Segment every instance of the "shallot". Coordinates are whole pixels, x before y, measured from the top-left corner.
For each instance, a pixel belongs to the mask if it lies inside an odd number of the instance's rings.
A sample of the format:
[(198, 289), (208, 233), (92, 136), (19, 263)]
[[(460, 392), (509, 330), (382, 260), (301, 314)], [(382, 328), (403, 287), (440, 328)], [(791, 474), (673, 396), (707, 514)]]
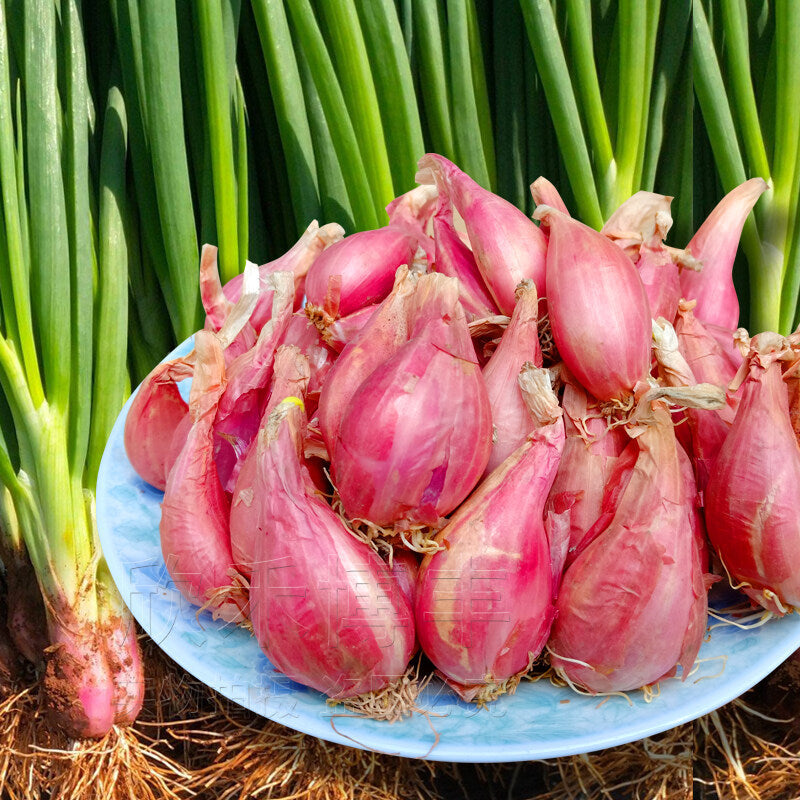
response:
[(446, 158), (435, 154), (427, 154), (418, 163), (417, 182), (437, 185), (440, 194), (448, 198), (463, 219), (475, 259), (485, 284), (502, 313), (510, 315), (515, 304), (515, 289), (523, 279), (533, 279), (540, 296), (544, 296), (545, 257), (547, 246), (544, 234), (527, 216), (509, 202), (483, 188)]
[(497, 468), (459, 508), (435, 538), (442, 549), (424, 558), (418, 581), (416, 597), (417, 632), (424, 651), (447, 681), (464, 699), (484, 702), (513, 689), (546, 643), (554, 612), (554, 589), (549, 545), (543, 522), (543, 507), (555, 476), (564, 443), (563, 416), (544, 369), (544, 379), (538, 382), (538, 417), (527, 439)]
[(257, 446), (256, 494), (263, 499), (262, 535), (258, 536), (250, 596), (253, 630), (263, 651), (278, 671), (333, 698), (347, 698), (383, 689), (404, 674), (416, 643), (412, 606), (384, 562), (373, 551), (353, 537), (327, 503), (317, 493), (297, 454), (304, 414), (301, 402), (289, 397), (278, 405), (259, 432)]
[(534, 216), (551, 229), (547, 253), (546, 293), (553, 337), (564, 363), (586, 389), (600, 401), (626, 401), (636, 384), (648, 376), (650, 360), (651, 317), (647, 295), (635, 265), (606, 237), (575, 220), (546, 206), (539, 206)]

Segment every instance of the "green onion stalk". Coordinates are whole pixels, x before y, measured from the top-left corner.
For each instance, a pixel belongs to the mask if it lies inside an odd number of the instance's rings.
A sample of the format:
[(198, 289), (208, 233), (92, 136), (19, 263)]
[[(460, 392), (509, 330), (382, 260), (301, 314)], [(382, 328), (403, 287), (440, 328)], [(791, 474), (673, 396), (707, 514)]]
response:
[[(681, 125), (691, 125), (692, 95), (691, 70), (686, 58), (691, 46), (691, 0), (666, 3), (655, 0), (622, 0), (615, 4), (594, 4), (578, 0), (519, 0), (528, 37), (580, 218), (598, 230), (614, 210), (636, 191), (645, 190), (687, 198), (687, 207), (673, 210), (683, 236), (692, 192), (681, 186), (692, 156), (690, 147), (672, 148), (669, 140), (685, 141)], [(667, 122), (676, 111), (680, 113), (678, 125)]]
[[(80, 0), (31, 0), (23, 9), (0, 1), (0, 243), (0, 388), (9, 413), (3, 419), (0, 458), (3, 556), (6, 569), (14, 568), (8, 553), (31, 559), (44, 610), (47, 648), (31, 657), (43, 661), (46, 703), (57, 724), (71, 736), (103, 736), (114, 725), (133, 721), (142, 703), (143, 681), (135, 629), (100, 551), (94, 515), (94, 491), (102, 452), (113, 421), (129, 388), (126, 366), (128, 287), (127, 123), (123, 98), (113, 74), (104, 97), (104, 109), (97, 120), (88, 80)], [(92, 143), (99, 152), (99, 165), (92, 165)]]
[(800, 242), (800, 80), (800, 5), (792, 0), (777, 0), (776, 4), (743, 3), (738, 0), (693, 1), (693, 55), (696, 94), (708, 134), (719, 179), (725, 192), (752, 177), (762, 177), (770, 187), (755, 207), (742, 232), (742, 246), (748, 260), (750, 292), (750, 329), (754, 332), (769, 330), (787, 334), (800, 323)]

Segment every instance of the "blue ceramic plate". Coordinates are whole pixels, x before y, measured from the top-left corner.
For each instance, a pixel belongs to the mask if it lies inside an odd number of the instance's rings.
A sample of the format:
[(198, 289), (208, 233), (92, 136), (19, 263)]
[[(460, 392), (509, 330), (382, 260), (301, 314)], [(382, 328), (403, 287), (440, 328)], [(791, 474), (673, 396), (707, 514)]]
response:
[[(257, 713), (289, 727), (334, 742), (403, 756), (466, 762), (502, 762), (563, 756), (615, 746), (655, 734), (696, 718), (732, 700), (766, 676), (800, 646), (800, 616), (795, 614), (747, 631), (728, 625), (714, 628), (701, 650), (696, 671), (684, 682), (674, 679), (661, 682), (660, 694), (647, 702), (640, 691), (625, 697), (596, 698), (555, 687), (544, 681), (522, 684), (514, 695), (501, 698), (482, 711), (460, 700), (440, 682), (429, 685), (420, 697), (420, 705), (428, 713), (390, 724), (347, 715), (327, 704), (323, 695), (291, 681), (275, 671), (249, 632), (197, 612), (174, 588), (162, 557), (159, 540), (161, 493), (140, 480), (129, 464), (123, 445), (123, 431), (130, 399), (117, 420), (102, 459), (97, 490), (97, 518), (102, 547), (115, 581), (137, 621), (171, 658), (215, 691)], [(193, 346), (190, 339), (173, 352), (169, 358), (187, 354)]]

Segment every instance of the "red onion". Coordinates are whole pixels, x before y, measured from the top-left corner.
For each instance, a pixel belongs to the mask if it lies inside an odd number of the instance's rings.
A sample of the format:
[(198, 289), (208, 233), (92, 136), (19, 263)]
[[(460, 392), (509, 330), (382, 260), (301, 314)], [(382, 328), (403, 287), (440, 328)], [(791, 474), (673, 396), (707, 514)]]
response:
[(500, 343), (483, 371), (492, 414), (493, 432), (492, 450), (486, 469), (487, 473), (491, 472), (522, 444), (535, 425), (534, 421), (522, 396), (517, 378), (522, 367), (527, 361), (542, 367), (542, 356), (538, 336), (538, 297), (532, 281), (524, 281), (517, 290), (518, 300), (513, 312), (510, 323), (502, 337)]
[(390, 224), (380, 229), (355, 233), (338, 242), (315, 261), (306, 278), (306, 293), (309, 305), (323, 309), (331, 317), (346, 316), (365, 306), (382, 301), (391, 291), (398, 266), (412, 264), (418, 247), (430, 248), (424, 229), (435, 207), (436, 193), (429, 187), (418, 187), (393, 201), (387, 209), (390, 217)]
[(751, 210), (760, 196), (769, 187), (762, 178), (753, 178), (740, 185), (727, 194), (703, 223), (685, 249), (704, 266), (701, 271), (682, 270), (680, 278), (683, 298), (697, 299), (696, 316), (706, 323), (710, 323), (731, 330), (737, 328), (739, 317), (739, 304), (732, 277), (733, 265), (743, 227)]
[(241, 619), (241, 609), (235, 601), (226, 596), (213, 599), (218, 589), (230, 585), (233, 563), (228, 526), (229, 512), (228, 502), (219, 479), (213, 456), (213, 420), (226, 383), (222, 348), (214, 335), (200, 330), (195, 337), (196, 363), (189, 404), (193, 423), (186, 442), (169, 475), (163, 501), (160, 528), (161, 546), (165, 563), (176, 587), (188, 601), (202, 607), (208, 602), (214, 614), (230, 621)]
[(317, 494), (296, 453), (304, 411), (289, 397), (274, 410), (258, 435), (256, 495), (262, 502), (264, 535), (258, 537), (256, 562), (250, 592), (253, 628), (259, 644), (275, 668), (292, 679), (337, 699), (382, 689), (404, 673), (416, 642), (412, 607), (382, 559), (350, 534), (332, 510)]
[(543, 523), (543, 507), (554, 478), (564, 443), (564, 427), (557, 401), (547, 380), (539, 386), (549, 395), (549, 419), (540, 419), (526, 441), (496, 469), (455, 513), (435, 539), (444, 549), (424, 558), (417, 585), (416, 618), (420, 645), (447, 682), (466, 700), (486, 701), (515, 686), (514, 679), (527, 669), (546, 643), (553, 616), (553, 580), (548, 542)]
[(589, 544), (566, 571), (557, 601), (557, 614), (549, 646), (552, 664), (572, 682), (594, 692), (624, 691), (645, 686), (673, 674), (677, 664), (681, 663), (685, 679), (705, 628), (697, 628), (697, 605), (705, 595), (699, 556), (695, 542), (693, 497), (689, 497), (668, 410), (662, 403), (655, 403), (649, 413), (647, 396), (640, 403), (638, 435), (634, 444), (638, 451), (631, 475), (617, 502), (613, 517), (607, 528)]
[(547, 254), (547, 298), (552, 332), (558, 351), (567, 367), (593, 396), (602, 401), (623, 400), (629, 396), (635, 384), (647, 377), (650, 367), (651, 318), (646, 292), (635, 266), (618, 248), (600, 233), (546, 206), (540, 206), (534, 215), (551, 229)]
[(779, 359), (783, 340), (775, 334), (760, 334), (752, 340), (741, 402), (730, 432), (718, 455), (705, 493), (706, 521), (709, 537), (733, 581), (756, 602), (776, 614), (783, 614), (792, 607), (800, 606), (800, 571), (797, 566), (800, 549), (800, 449), (791, 424), (786, 386), (783, 380)]
[(540, 296), (544, 296), (546, 239), (541, 230), (522, 212), (506, 200), (483, 188), (446, 158), (436, 154), (427, 154), (418, 163), (419, 171), (416, 177), (417, 183), (436, 184), (441, 195), (447, 197), (463, 219), (475, 259), (485, 284), (502, 313), (510, 315), (515, 303), (515, 289), (523, 279), (533, 279)]
[(331, 454), (333, 478), (348, 517), (364, 519), (381, 526), (406, 525), (436, 526), (467, 496), (484, 471), (491, 448), (491, 414), (485, 384), (476, 360), (463, 309), (458, 300), (458, 281), (432, 272), (420, 277), (409, 306), (410, 340), (369, 374), (353, 394), (344, 413)]

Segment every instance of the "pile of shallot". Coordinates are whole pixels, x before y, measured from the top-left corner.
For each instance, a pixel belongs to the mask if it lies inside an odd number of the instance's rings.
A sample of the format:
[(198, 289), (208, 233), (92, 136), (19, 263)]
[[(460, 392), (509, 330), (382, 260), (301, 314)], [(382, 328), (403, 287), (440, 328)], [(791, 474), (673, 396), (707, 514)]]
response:
[[(740, 315), (731, 270), (743, 223), (767, 184), (754, 178), (727, 195), (683, 250), (663, 243), (672, 222), (669, 197), (641, 191), (622, 204), (599, 233), (572, 218), (552, 183), (534, 182), (535, 220), (481, 187), (444, 157), (429, 153), (419, 162), (418, 186), (389, 205), (387, 226), (345, 237), (338, 225), (312, 226), (286, 255), (220, 286), (214, 247), (204, 247), (199, 278), (207, 322), (189, 356), (159, 365), (141, 385), (127, 417), (125, 441), (130, 461), (143, 479), (164, 492), (160, 530), (164, 561), (185, 598), (225, 620), (249, 625), (276, 670), (337, 700), (359, 701), (400, 685), (418, 651), (462, 698), (482, 704), (513, 690), (538, 661), (554, 678), (590, 694), (635, 690), (675, 675), (687, 678), (706, 632), (709, 586), (726, 579), (766, 612), (780, 616), (800, 606), (800, 332), (788, 337), (735, 329)], [(176, 385), (192, 377), (188, 404)]]

